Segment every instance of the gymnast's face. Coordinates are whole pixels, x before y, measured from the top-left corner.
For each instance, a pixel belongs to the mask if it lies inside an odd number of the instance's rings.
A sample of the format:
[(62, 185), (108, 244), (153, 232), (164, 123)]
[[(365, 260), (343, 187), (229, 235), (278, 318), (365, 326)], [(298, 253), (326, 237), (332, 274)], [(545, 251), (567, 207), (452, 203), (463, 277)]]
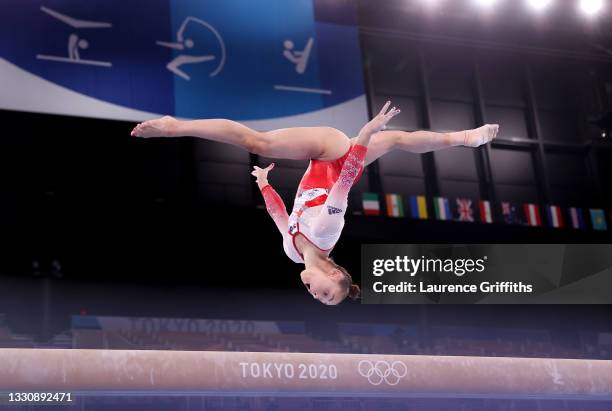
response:
[(340, 279), (342, 278), (342, 274), (338, 269), (334, 268), (328, 272), (317, 269), (309, 269), (302, 271), (300, 276), (303, 283), (310, 294), (316, 299), (327, 305), (335, 305), (341, 302), (347, 296), (347, 291), (340, 286)]

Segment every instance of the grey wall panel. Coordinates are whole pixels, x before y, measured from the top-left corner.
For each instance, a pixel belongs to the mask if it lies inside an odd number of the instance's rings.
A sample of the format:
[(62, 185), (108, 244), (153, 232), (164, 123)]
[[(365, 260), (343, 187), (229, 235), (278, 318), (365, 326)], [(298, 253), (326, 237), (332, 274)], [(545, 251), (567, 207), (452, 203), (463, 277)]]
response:
[(423, 178), (393, 176), (383, 176), (383, 185), (385, 193), (391, 193), (402, 194), (403, 196), (418, 195), (423, 195), (425, 192), (425, 184)]
[(426, 62), (429, 84), (430, 96), (435, 99), (455, 99), (463, 101), (473, 101), (473, 69), (469, 52), (465, 49), (460, 49), (445, 47), (429, 47), (426, 52)]
[(498, 136), (501, 138), (510, 138), (514, 137), (525, 138), (530, 138), (527, 123), (527, 114), (525, 110), (521, 108), (513, 108), (494, 106), (486, 106), (486, 121), (489, 123), (495, 123), (500, 124), (500, 130)]
[(475, 149), (464, 147), (455, 147), (434, 152), (437, 168), (440, 178), (444, 178), (468, 180), (478, 181), (478, 176), (476, 168), (475, 155)]
[(497, 184), (496, 186), (498, 197), (500, 202), (507, 201), (519, 204), (521, 205), (525, 203), (537, 203), (538, 199), (537, 190), (535, 185), (521, 185), (501, 184)]
[(431, 103), (432, 115), (432, 130), (456, 131), (474, 128), (475, 126), (474, 111), (472, 104), (464, 103), (457, 103), (445, 102), (433, 100)]
[(579, 130), (577, 113), (572, 111), (561, 111), (539, 110), (538, 113), (539, 114), (542, 138), (546, 140), (553, 140), (569, 142), (578, 142), (582, 139)]
[(505, 149), (498, 149), (496, 148), (491, 150), (491, 166), (493, 171), (493, 175), (496, 182), (502, 184), (516, 184), (535, 185), (535, 178), (531, 152)]
[(386, 175), (409, 176), (423, 178), (422, 158), (420, 154), (417, 154), (399, 150), (393, 150), (380, 158), (379, 161), (381, 174)]
[(586, 177), (587, 170), (585, 157), (583, 153), (572, 154), (560, 153), (550, 153), (546, 153), (546, 158), (548, 167), (551, 171), (550, 176), (551, 183), (560, 186), (571, 187), (581, 186), (589, 183)]
[(560, 109), (577, 107), (579, 103), (577, 99), (578, 95), (576, 88), (575, 90), (578, 73), (575, 66), (566, 60), (560, 60), (556, 61), (535, 61), (530, 64), (534, 88), (536, 103), (539, 108)]
[(484, 98), (487, 103), (491, 103), (503, 105), (514, 105), (525, 106), (524, 84), (521, 66), (521, 62), (517, 56), (503, 55), (495, 53), (483, 53), (479, 59), (480, 72)]
[(365, 42), (367, 51), (366, 54), (370, 62), (369, 69), (370, 75), (376, 91), (395, 94), (399, 94), (415, 96), (420, 94), (421, 88), (419, 81), (418, 60), (416, 52), (405, 40), (398, 39), (367, 37)]

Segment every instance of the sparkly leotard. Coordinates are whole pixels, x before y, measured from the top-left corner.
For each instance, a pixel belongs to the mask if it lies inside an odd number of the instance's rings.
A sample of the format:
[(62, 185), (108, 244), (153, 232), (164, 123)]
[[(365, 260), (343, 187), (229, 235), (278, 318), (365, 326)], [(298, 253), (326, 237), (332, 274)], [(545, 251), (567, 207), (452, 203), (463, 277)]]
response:
[(344, 218), (350, 189), (362, 174), (367, 147), (360, 145), (354, 145), (342, 158), (332, 161), (311, 160), (308, 168), (299, 185), (291, 215), (288, 215), (282, 199), (270, 185), (263, 187), (261, 191), (268, 211), (283, 236), (283, 248), (288, 257), (296, 263), (304, 263), (303, 257), (296, 246), (295, 239), (299, 233), (315, 246), (324, 251), (330, 251), (335, 245), (339, 238), (344, 226)]

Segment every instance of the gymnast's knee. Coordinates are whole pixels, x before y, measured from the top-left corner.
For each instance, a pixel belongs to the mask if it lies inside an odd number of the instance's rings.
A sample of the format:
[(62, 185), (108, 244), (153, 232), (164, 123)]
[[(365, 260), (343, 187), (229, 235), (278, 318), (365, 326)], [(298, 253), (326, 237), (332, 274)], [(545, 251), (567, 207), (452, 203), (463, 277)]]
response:
[(270, 151), (270, 147), (271, 145), (270, 140), (271, 140), (267, 133), (255, 132), (245, 137), (244, 148), (251, 153), (267, 157)]

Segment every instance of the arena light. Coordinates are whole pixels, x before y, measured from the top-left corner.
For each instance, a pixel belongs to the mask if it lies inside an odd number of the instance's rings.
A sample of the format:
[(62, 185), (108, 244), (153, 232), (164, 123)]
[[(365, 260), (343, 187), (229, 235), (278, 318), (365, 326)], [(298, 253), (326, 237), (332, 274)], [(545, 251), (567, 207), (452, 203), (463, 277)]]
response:
[(530, 7), (536, 11), (540, 11), (548, 7), (552, 2), (552, 0), (528, 0), (528, 4)]
[(595, 15), (600, 12), (603, 8), (604, 2), (603, 4), (603, 0), (580, 0), (580, 8), (582, 12), (589, 16), (591, 16)]

